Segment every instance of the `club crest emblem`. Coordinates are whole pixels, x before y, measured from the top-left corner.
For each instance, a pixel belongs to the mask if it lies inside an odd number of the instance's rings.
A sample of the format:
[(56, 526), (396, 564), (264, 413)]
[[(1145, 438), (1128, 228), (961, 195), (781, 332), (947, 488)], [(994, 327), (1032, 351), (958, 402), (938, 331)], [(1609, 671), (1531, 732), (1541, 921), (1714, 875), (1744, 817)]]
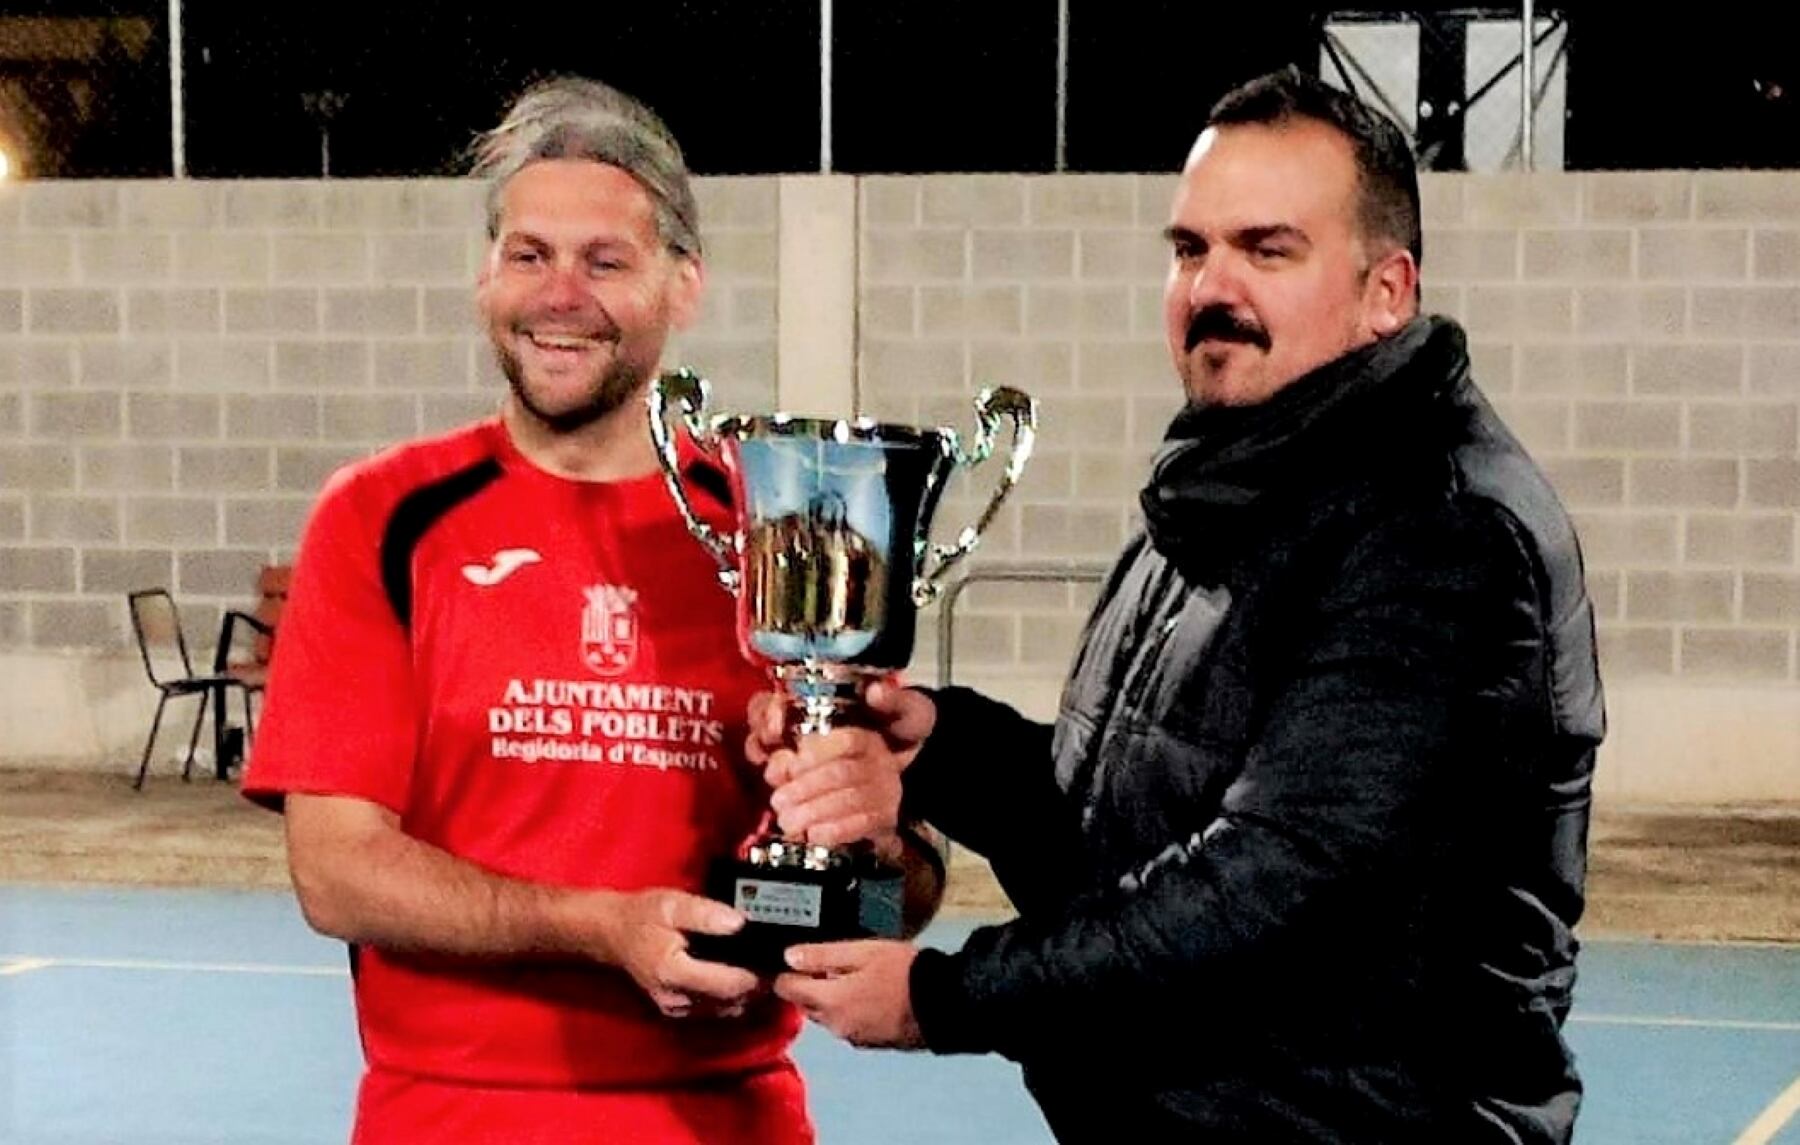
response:
[(635, 606), (638, 593), (632, 588), (599, 584), (584, 590), (585, 602), (581, 623), (581, 651), (583, 661), (589, 669), (601, 676), (616, 676), (628, 671), (636, 659), (639, 635), (639, 622)]

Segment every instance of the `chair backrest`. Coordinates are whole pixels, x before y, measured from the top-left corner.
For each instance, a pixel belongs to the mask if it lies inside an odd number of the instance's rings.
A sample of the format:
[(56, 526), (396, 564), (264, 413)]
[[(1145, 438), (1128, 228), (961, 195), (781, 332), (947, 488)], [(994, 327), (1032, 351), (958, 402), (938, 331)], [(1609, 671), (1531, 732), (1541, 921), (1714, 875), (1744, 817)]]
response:
[(146, 670), (151, 682), (160, 687), (174, 679), (191, 678), (194, 674), (177, 607), (171, 595), (163, 587), (130, 592), (128, 599), (133, 627)]
[[(258, 602), (254, 616), (272, 629), (277, 628), (282, 610), (287, 598), (292, 566), (282, 565), (271, 565), (262, 567), (257, 582)], [(266, 666), (272, 653), (273, 636), (258, 634), (255, 640), (255, 661)]]

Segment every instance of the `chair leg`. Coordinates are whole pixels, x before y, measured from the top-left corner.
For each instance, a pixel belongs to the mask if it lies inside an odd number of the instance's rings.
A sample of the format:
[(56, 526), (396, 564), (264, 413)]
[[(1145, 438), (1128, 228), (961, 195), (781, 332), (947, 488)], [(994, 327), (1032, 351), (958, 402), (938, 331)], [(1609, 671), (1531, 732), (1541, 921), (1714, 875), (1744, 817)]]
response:
[(190, 737), (190, 741), (183, 768), (182, 777), (184, 782), (191, 781), (191, 773), (200, 734), (205, 719), (209, 696), (205, 693), (200, 694), (200, 703)]
[(230, 727), (220, 739), (220, 780), (230, 780), (233, 770), (241, 776), (250, 756), (250, 738), (256, 735), (256, 701), (248, 687), (243, 690), (243, 727)]
[(152, 752), (168, 696), (166, 692), (160, 695), (140, 764), (140, 768), (133, 784), (135, 790), (142, 790), (145, 782)]

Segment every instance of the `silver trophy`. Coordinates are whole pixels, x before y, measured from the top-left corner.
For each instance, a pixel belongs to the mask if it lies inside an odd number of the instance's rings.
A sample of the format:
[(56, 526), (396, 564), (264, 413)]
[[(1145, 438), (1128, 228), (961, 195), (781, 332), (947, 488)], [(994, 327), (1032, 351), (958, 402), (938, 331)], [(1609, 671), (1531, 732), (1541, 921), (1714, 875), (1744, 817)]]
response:
[[(710, 415), (710, 384), (688, 369), (657, 378), (648, 392), (650, 426), (665, 479), (690, 532), (716, 560), (721, 584), (735, 596), (739, 652), (767, 669), (788, 707), (790, 735), (818, 734), (858, 721), (862, 694), (870, 682), (891, 675), (911, 662), (918, 610), (935, 599), (944, 576), (974, 549), (1029, 460), (1036, 434), (1036, 401), (1008, 386), (984, 390), (974, 399), (977, 433), (967, 449), (954, 430), (786, 415)], [(742, 964), (777, 966), (788, 943), (899, 932), (899, 871), (876, 869), (864, 848), (830, 848), (780, 836), (770, 815), (737, 855), (715, 866), (709, 891), (743, 911), (752, 923), (728, 942), (707, 941), (715, 956)], [(1012, 421), (1010, 452), (998, 483), (978, 518), (949, 545), (929, 541), (933, 514), (953, 472), (978, 466), (992, 456), (1001, 418)], [(720, 459), (730, 482), (737, 529), (725, 535), (696, 516), (681, 478), (671, 415), (677, 415), (699, 448)]]

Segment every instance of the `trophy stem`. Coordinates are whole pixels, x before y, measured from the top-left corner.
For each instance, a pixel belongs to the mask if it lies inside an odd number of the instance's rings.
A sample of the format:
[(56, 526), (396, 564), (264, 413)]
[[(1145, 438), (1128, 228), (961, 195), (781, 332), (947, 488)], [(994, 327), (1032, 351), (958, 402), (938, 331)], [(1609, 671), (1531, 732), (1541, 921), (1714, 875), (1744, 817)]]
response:
[[(786, 710), (785, 725), (792, 737), (827, 733), (835, 728), (859, 724), (857, 714), (866, 686), (887, 673), (838, 662), (804, 661), (778, 665), (774, 669)], [(821, 872), (848, 864), (859, 846), (824, 846), (789, 837), (778, 829), (773, 811), (767, 811), (750, 836), (738, 847), (737, 858), (756, 868), (797, 867)]]
[(861, 722), (857, 714), (862, 705), (862, 697), (869, 684), (888, 674), (883, 670), (866, 668), (839, 662), (806, 661), (780, 665), (775, 669), (790, 717), (788, 725), (795, 736), (825, 734), (839, 726), (853, 726)]

